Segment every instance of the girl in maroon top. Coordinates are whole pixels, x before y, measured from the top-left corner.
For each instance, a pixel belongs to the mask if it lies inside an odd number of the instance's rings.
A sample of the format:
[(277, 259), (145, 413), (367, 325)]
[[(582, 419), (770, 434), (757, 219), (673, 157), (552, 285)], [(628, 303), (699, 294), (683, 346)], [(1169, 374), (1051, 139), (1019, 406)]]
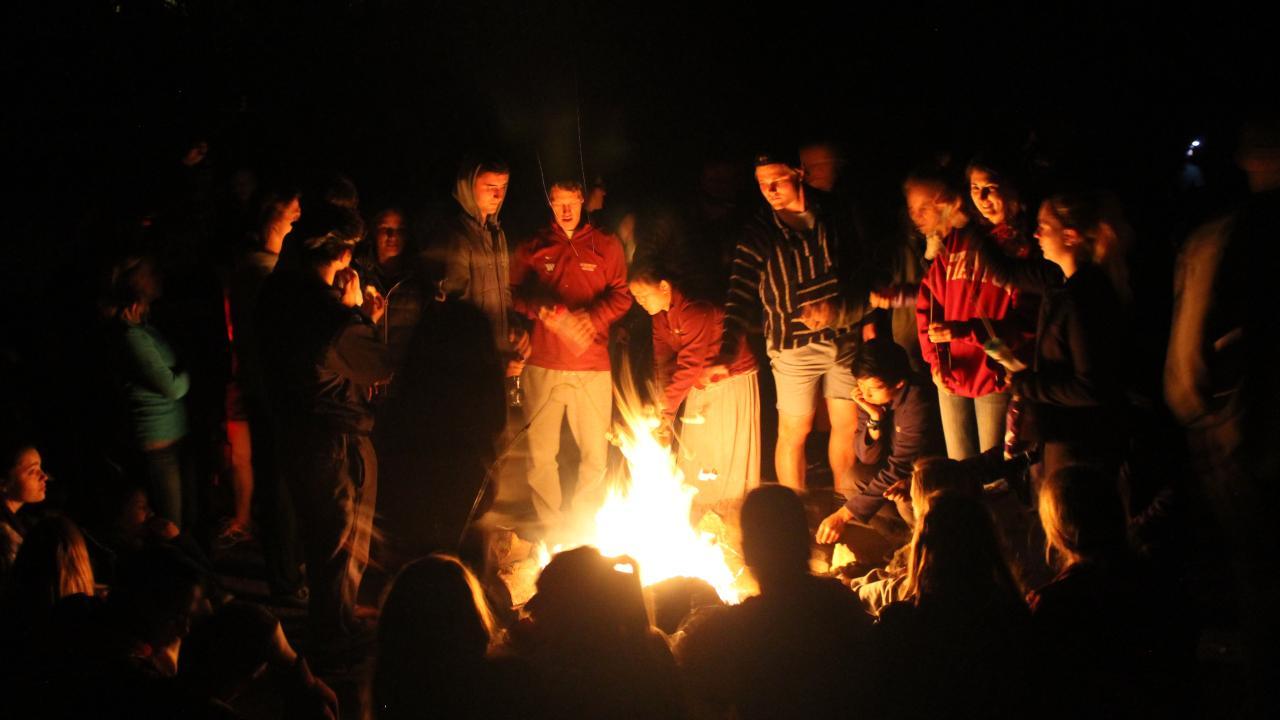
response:
[(723, 511), (760, 483), (759, 399), (756, 360), (744, 342), (728, 365), (716, 365), (723, 333), (724, 308), (690, 297), (673, 281), (672, 274), (651, 261), (641, 260), (631, 269), (630, 290), (636, 301), (653, 317), (653, 342), (663, 424), (660, 430), (669, 439), (674, 433), (675, 420), (682, 405), (679, 462), (687, 483), (699, 488), (695, 506)]

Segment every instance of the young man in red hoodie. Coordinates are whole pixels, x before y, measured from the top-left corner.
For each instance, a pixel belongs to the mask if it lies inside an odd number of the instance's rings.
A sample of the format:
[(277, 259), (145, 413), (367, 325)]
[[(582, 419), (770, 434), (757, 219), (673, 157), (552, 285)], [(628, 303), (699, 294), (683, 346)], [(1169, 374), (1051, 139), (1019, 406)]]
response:
[(707, 371), (719, 357), (724, 321), (724, 308), (690, 294), (698, 285), (678, 277), (655, 257), (638, 258), (630, 270), (630, 288), (635, 301), (652, 316), (654, 361), (658, 381), (661, 388), (662, 430), (670, 439), (680, 407), (684, 406), (680, 436), (679, 462), (686, 483), (699, 488), (693, 507), (715, 510), (724, 516), (760, 482), (760, 440), (757, 362), (749, 346), (741, 342), (731, 362), (725, 366), (725, 377), (713, 383)]
[(530, 453), (528, 480), (539, 519), (553, 532), (561, 527), (561, 495), (558, 462), (562, 418), (566, 418), (581, 457), (572, 509), (579, 520), (589, 520), (602, 502), (612, 407), (612, 390), (607, 342), (610, 326), (627, 312), (633, 302), (627, 284), (625, 256), (619, 240), (582, 221), (584, 194), (580, 183), (564, 181), (551, 185), (549, 197), (554, 222), (517, 247), (510, 272), (514, 310), (533, 321), (532, 350), (522, 374)]

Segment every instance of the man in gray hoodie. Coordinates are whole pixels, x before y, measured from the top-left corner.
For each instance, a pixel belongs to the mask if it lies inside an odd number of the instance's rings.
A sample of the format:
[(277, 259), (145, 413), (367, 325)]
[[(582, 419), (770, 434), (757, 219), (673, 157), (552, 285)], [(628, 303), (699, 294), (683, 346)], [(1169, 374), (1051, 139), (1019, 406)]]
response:
[(510, 172), (506, 163), (495, 159), (464, 161), (459, 171), (453, 196), (460, 207), (459, 213), (444, 226), (441, 238), (444, 255), (443, 274), (437, 285), (437, 299), (462, 299), (481, 309), (490, 321), (496, 347), (511, 358), (507, 370), (508, 377), (519, 375), (529, 351), (527, 333), (513, 318), (507, 240), (497, 219), (508, 188)]

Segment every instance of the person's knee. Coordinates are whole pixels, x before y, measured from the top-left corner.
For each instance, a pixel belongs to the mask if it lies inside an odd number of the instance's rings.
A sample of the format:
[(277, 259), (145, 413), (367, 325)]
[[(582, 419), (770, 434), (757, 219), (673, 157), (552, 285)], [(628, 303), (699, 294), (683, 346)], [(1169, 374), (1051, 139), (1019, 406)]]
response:
[(778, 428), (778, 444), (802, 444), (812, 428), (813, 415), (793, 416), (779, 413)]

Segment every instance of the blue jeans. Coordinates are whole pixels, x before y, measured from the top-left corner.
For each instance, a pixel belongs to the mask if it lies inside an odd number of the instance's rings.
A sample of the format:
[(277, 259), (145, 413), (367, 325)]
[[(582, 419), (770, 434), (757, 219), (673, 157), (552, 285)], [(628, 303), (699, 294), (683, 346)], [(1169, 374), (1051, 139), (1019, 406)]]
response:
[(991, 448), (999, 446), (1003, 443), (1007, 411), (1010, 398), (1009, 393), (991, 393), (978, 398), (963, 397), (939, 388), (939, 407), (948, 457), (955, 460), (961, 460), (975, 456)]

